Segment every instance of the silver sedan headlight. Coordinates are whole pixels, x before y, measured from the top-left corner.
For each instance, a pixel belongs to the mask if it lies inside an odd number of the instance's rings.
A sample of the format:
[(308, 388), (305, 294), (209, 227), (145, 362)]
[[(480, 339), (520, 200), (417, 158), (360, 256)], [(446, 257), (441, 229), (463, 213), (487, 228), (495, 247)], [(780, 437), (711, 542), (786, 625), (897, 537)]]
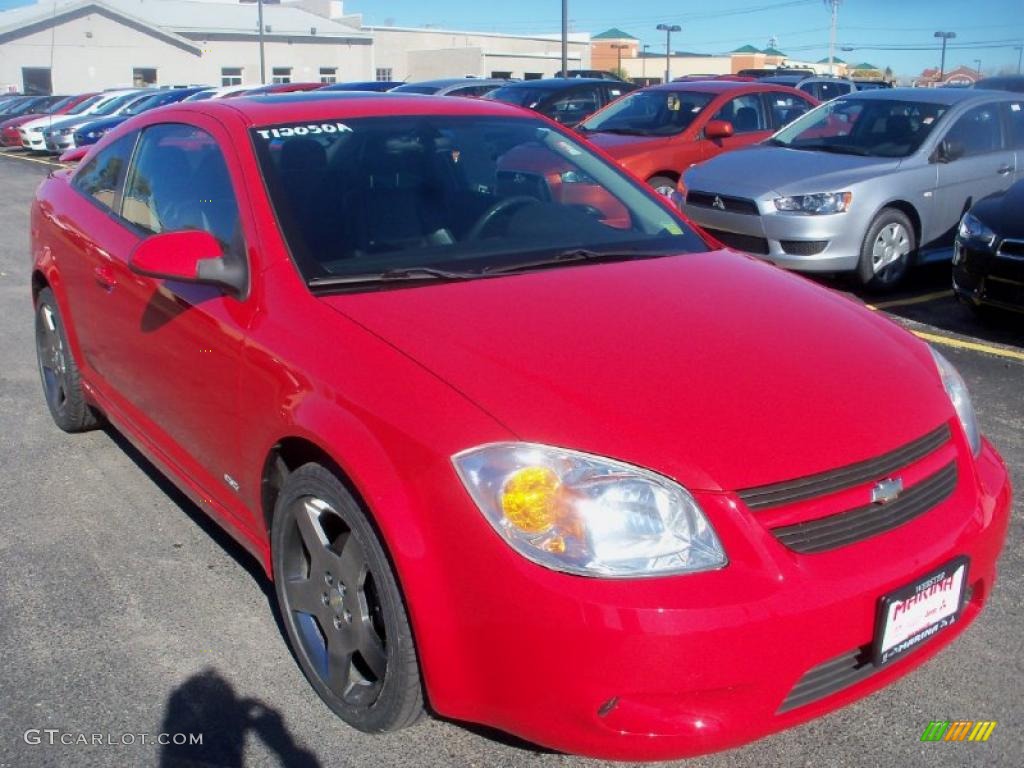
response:
[(823, 193), (782, 197), (774, 199), (774, 204), (777, 210), (781, 212), (816, 215), (841, 213), (848, 210), (852, 201), (852, 192), (838, 192), (836, 193)]
[(727, 562), (722, 546), (699, 505), (685, 489), (665, 476), (624, 463), (575, 451), (536, 444), (511, 442), (491, 444), (465, 451), (453, 457), (455, 469), (477, 506), (500, 536), (521, 555), (551, 569), (586, 576), (615, 577), (640, 577), (687, 573), (719, 568)]
[(933, 348), (929, 347), (936, 364), (943, 386), (958, 416), (965, 433), (973, 454), (977, 456), (981, 448), (981, 436), (972, 402), (966, 385), (956, 368), (943, 356)]

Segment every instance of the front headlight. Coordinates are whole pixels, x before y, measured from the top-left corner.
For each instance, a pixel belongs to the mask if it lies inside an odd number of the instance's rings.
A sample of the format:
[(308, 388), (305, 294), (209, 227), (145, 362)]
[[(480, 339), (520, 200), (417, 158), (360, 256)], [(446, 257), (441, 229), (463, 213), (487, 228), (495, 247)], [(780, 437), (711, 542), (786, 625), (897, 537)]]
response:
[(723, 567), (727, 561), (717, 536), (694, 498), (682, 486), (656, 473), (613, 460), (560, 448), (528, 443), (498, 443), (468, 450), (453, 456), (453, 462), (462, 482), (488, 521), (509, 545), (528, 559), (552, 569), (585, 576), (636, 577), (689, 573)]
[(943, 386), (952, 403), (961, 423), (972, 451), (975, 456), (981, 451), (981, 437), (974, 410), (966, 384), (954, 366), (943, 356), (933, 348), (929, 347), (936, 364)]
[(979, 242), (991, 246), (995, 239), (996, 235), (993, 230), (983, 223), (980, 219), (968, 212), (962, 218), (959, 227), (958, 233), (961, 240)]
[(777, 211), (815, 215), (840, 213), (848, 210), (852, 201), (852, 192), (839, 192), (837, 193), (824, 193), (782, 197), (773, 200)]

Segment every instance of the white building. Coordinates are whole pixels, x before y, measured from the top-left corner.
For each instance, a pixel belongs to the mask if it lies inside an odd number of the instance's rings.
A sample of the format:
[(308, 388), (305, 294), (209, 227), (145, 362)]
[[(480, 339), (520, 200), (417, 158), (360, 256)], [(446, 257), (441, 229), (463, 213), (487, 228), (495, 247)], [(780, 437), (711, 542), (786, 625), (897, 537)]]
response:
[[(261, 83), (257, 3), (206, 0), (47, 0), (34, 5), (0, 12), (0, 91), (74, 93), (117, 86), (195, 84), (229, 85)], [(361, 17), (344, 15), (341, 0), (287, 0), (278, 4), (267, 0), (263, 5), (265, 82), (340, 81), (379, 79), (413, 80), (463, 75), (530, 77), (551, 76), (561, 68), (560, 41), (556, 35), (521, 36), (415, 28), (361, 27)], [(573, 34), (569, 46), (569, 69), (589, 67), (589, 35)]]
[[(559, 35), (513, 35), (483, 32), (458, 31), (430, 28), (411, 28), (380, 26), (361, 27), (374, 36), (375, 77), (380, 80), (416, 80), (467, 76), (535, 79), (554, 76), (561, 68), (561, 40)], [(590, 37), (588, 33), (570, 33), (568, 43), (568, 69), (585, 69), (590, 67)]]

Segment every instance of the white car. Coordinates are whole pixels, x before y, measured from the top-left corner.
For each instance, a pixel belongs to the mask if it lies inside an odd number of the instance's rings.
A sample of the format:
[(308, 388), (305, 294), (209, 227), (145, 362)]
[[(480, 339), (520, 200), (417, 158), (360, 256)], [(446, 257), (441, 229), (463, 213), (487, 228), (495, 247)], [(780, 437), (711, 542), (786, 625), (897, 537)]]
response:
[(258, 84), (248, 84), (246, 85), (234, 85), (218, 87), (213, 87), (190, 96), (182, 101), (188, 102), (212, 99), (218, 99), (230, 96), (237, 93), (259, 87)]
[(148, 94), (150, 90), (133, 88), (105, 91), (100, 95), (101, 99), (90, 106), (89, 110), (73, 115), (69, 114), (53, 120), (37, 132), (32, 132), (30, 140), (34, 142), (37, 135), (43, 138), (42, 145), (25, 144), (25, 134), (23, 133), (23, 145), (30, 149), (36, 149), (54, 153), (60, 153), (74, 147), (73, 133), (79, 126), (97, 118), (113, 115), (132, 101), (131, 97)]
[(69, 111), (63, 114), (47, 115), (25, 122), (18, 128), (22, 147), (30, 150), (41, 151), (45, 150), (44, 130), (61, 121), (67, 119), (91, 114), (105, 103), (110, 92), (103, 92), (92, 96), (82, 101)]

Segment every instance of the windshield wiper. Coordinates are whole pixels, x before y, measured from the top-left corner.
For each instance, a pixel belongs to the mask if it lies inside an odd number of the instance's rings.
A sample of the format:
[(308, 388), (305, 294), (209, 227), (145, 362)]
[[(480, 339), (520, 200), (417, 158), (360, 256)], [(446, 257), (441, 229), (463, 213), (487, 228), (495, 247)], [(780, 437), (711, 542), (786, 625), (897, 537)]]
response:
[(501, 266), (486, 267), (482, 270), (484, 275), (504, 274), (529, 270), (537, 268), (582, 262), (621, 261), (634, 259), (655, 258), (670, 255), (672, 251), (650, 251), (632, 250), (610, 251), (596, 251), (588, 249), (579, 248), (565, 250), (547, 258)]
[(312, 278), (307, 282), (310, 289), (329, 288), (350, 285), (367, 285), (409, 281), (453, 281), (473, 279), (483, 277), (480, 272), (465, 272), (448, 270), (430, 267), (411, 267), (409, 268), (396, 268), (378, 272), (363, 273), (348, 275), (336, 275)]

